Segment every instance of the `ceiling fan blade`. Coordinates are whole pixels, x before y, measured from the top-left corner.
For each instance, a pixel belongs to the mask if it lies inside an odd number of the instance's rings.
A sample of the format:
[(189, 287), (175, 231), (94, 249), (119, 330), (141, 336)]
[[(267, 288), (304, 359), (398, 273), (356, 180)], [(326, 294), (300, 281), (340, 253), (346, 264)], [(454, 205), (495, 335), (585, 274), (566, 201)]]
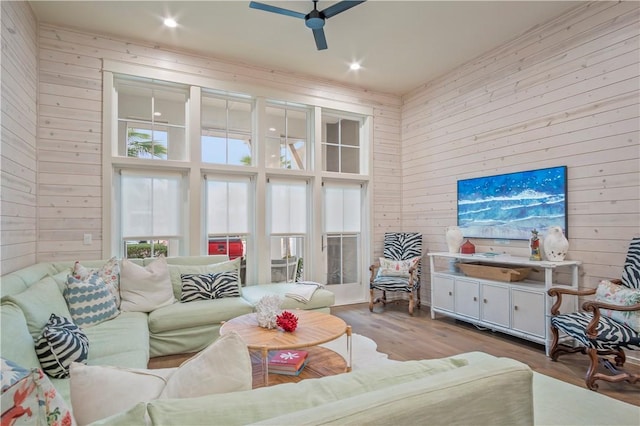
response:
[(283, 15), (288, 16), (304, 19), (306, 15), (303, 13), (287, 9), (277, 7), (262, 3), (253, 1), (251, 1), (249, 6), (252, 8), (275, 13)]
[(327, 49), (327, 44), (324, 32), (325, 31), (321, 28), (317, 29), (313, 29), (313, 33), (317, 48), (317, 50), (323, 50)]
[(349, 1), (345, 0), (328, 7), (321, 12), (325, 18), (329, 18), (349, 9), (362, 3), (367, 0), (357, 1)]

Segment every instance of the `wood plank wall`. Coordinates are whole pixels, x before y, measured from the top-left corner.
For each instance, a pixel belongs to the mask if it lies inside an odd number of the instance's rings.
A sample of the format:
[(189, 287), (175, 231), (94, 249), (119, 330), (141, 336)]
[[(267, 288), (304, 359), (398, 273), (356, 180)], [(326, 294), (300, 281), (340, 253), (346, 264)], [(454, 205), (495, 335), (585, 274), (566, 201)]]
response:
[(0, 223), (0, 248), (1, 252), (0, 275), (36, 263), (36, 199), (37, 193), (36, 178), (37, 84), (37, 22), (27, 2), (12, 2), (2, 1), (1, 6), (1, 37), (2, 41), (1, 60), (1, 151), (0, 194), (1, 200)]
[[(293, 73), (267, 69), (229, 62), (188, 52), (180, 52), (147, 43), (120, 39), (40, 23), (39, 28), (39, 87), (40, 105), (38, 135), (38, 157), (39, 185), (38, 210), (39, 217), (38, 262), (60, 259), (89, 259), (104, 258), (109, 254), (101, 252), (101, 222), (106, 219), (102, 213), (101, 184), (102, 78), (101, 73), (102, 59), (110, 59), (203, 76), (218, 80), (272, 88), (296, 94), (332, 99), (374, 108), (374, 204), (373, 226), (381, 250), (383, 232), (392, 229), (399, 229), (401, 221), (401, 183), (400, 160), (396, 153), (400, 145), (401, 101), (399, 96), (378, 93), (337, 84), (327, 80), (311, 79)], [(93, 233), (93, 243), (89, 246), (83, 245), (83, 233)]]
[[(601, 278), (619, 277), (630, 239), (640, 235), (639, 50), (639, 2), (594, 2), (585, 4), (511, 41), (420, 87), (403, 97), (402, 119), (403, 161), (403, 228), (423, 231), (426, 251), (446, 251), (444, 228), (456, 223), (456, 180), (561, 165), (568, 165), (569, 258), (583, 261), (581, 287), (594, 288)], [(472, 240), (479, 252), (492, 250), (525, 256), (529, 254), (527, 243), (521, 241), (502, 246), (491, 240)], [(428, 274), (422, 291), (426, 297), (430, 286)], [(567, 276), (558, 275), (558, 282), (567, 282)]]

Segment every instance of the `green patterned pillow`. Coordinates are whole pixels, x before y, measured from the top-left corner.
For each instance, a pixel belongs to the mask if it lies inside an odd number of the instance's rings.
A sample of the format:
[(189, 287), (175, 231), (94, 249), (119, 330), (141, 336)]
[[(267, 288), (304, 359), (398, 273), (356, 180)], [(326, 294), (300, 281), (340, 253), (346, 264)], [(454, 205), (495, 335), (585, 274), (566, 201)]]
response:
[(113, 318), (119, 314), (115, 299), (107, 287), (103, 279), (96, 273), (90, 275), (86, 280), (79, 280), (70, 275), (67, 280), (67, 285), (63, 294), (67, 302), (72, 319), (76, 324), (82, 328), (87, 328)]
[[(640, 303), (640, 289), (633, 289), (604, 280), (599, 283), (596, 292), (596, 301), (623, 306), (628, 306)], [(633, 329), (640, 333), (640, 311), (619, 311), (602, 309), (601, 314), (608, 317)]]

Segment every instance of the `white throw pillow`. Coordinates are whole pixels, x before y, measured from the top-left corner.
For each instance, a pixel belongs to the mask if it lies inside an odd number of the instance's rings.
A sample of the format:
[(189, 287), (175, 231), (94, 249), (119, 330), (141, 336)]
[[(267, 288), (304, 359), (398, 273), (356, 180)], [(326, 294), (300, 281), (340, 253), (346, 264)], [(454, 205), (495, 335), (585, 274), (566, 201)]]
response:
[(232, 332), (221, 337), (198, 354), (181, 364), (179, 368), (170, 378), (160, 397), (165, 398), (187, 398), (219, 393), (225, 393), (252, 389), (252, 370), (249, 352), (246, 344), (237, 333)]
[(149, 370), (143, 369), (129, 369), (110, 366), (89, 366), (79, 363), (72, 363), (70, 369), (70, 399), (74, 416), (79, 425), (85, 425), (118, 413), (126, 411), (140, 402), (148, 402), (158, 398), (167, 383), (167, 380), (178, 368)]
[(131, 369), (108, 366), (89, 366), (78, 363), (72, 363), (70, 369), (70, 396), (73, 413), (79, 425), (84, 425), (127, 410), (142, 402), (149, 402), (156, 399), (196, 397), (252, 389), (252, 371), (251, 362), (247, 346), (237, 333), (232, 332), (219, 338), (198, 354), (186, 361), (179, 368), (155, 369)]
[(172, 304), (175, 300), (173, 292), (167, 263), (165, 257), (160, 257), (145, 267), (136, 264), (126, 259), (122, 260), (121, 264), (120, 281), (121, 303), (120, 309), (123, 311), (134, 312), (143, 312), (147, 313), (164, 306)]
[(378, 277), (398, 277), (409, 278), (410, 275), (409, 270), (417, 265), (421, 258), (422, 257), (418, 256), (413, 258), (405, 260), (400, 260), (398, 261), (381, 257), (379, 258), (380, 266), (378, 273)]

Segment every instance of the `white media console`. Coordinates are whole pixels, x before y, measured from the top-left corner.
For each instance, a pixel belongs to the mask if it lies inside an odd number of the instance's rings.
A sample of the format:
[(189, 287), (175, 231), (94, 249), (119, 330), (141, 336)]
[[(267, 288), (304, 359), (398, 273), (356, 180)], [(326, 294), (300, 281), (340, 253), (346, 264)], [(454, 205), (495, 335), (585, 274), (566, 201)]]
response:
[[(548, 356), (551, 342), (549, 318), (552, 298), (547, 295), (547, 290), (554, 285), (562, 285), (553, 282), (555, 269), (568, 267), (572, 287), (578, 290), (579, 267), (582, 262), (568, 260), (559, 262), (541, 261), (532, 261), (527, 258), (504, 255), (488, 256), (484, 254), (456, 254), (445, 252), (429, 253), (431, 277), (431, 318), (436, 319), (436, 312), (445, 315), (496, 331), (502, 332), (543, 344)], [(471, 262), (489, 265), (511, 265), (515, 267), (528, 267), (538, 271), (543, 271), (544, 281), (527, 280), (514, 282), (496, 281), (466, 276), (452, 267), (451, 262)], [(576, 297), (563, 298), (563, 311), (576, 311), (578, 302)], [(436, 269), (436, 258), (443, 258), (449, 260), (445, 268)]]

